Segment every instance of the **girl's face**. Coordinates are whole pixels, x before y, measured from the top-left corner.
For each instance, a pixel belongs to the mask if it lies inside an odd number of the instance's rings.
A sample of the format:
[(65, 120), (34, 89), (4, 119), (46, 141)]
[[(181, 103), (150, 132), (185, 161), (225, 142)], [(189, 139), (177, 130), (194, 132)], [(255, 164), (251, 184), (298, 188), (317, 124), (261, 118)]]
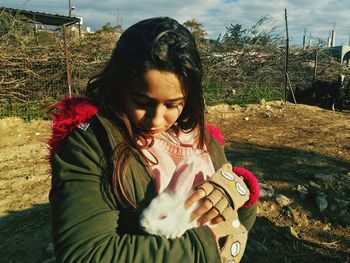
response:
[(176, 121), (182, 112), (185, 102), (184, 87), (181, 81), (174, 73), (167, 71), (161, 71), (154, 69), (152, 69), (147, 71), (142, 80), (138, 81), (132, 86), (128, 95), (125, 101), (124, 108), (127, 115), (133, 126), (145, 133), (155, 136), (159, 136), (163, 132), (171, 127)]

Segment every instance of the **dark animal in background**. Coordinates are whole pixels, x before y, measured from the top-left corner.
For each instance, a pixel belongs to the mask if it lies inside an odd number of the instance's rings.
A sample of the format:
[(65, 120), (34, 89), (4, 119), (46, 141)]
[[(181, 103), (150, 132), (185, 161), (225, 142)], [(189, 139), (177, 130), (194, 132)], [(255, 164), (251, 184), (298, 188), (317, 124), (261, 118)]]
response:
[(337, 80), (317, 80), (313, 82), (311, 87), (301, 90), (296, 87), (296, 99), (298, 103), (302, 103), (312, 105), (316, 105), (328, 109), (337, 110), (342, 111), (343, 107), (346, 105), (350, 106), (350, 78), (347, 85), (345, 85), (345, 75), (339, 75)]
[(321, 106), (323, 106), (326, 108), (331, 108), (334, 112), (336, 108), (336, 105), (339, 110), (342, 110), (342, 107), (343, 101), (345, 97), (345, 88), (344, 83), (345, 75), (339, 75), (337, 81), (326, 81), (320, 80), (314, 81), (312, 87), (316, 94), (316, 98), (315, 99), (317, 103), (321, 103)]
[[(299, 86), (296, 86), (295, 89), (295, 94), (296, 102), (299, 103), (310, 105), (316, 105), (316, 99), (317, 93), (315, 87), (309, 87), (301, 90)], [(292, 102), (292, 97), (291, 96), (288, 100)]]

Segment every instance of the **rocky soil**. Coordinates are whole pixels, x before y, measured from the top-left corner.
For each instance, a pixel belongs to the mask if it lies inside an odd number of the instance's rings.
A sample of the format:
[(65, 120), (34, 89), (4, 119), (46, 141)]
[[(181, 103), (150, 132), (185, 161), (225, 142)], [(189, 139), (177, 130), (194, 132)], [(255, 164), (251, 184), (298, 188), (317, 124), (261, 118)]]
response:
[[(258, 209), (258, 217), (250, 236), (243, 262), (350, 262), (350, 112), (333, 112), (311, 106), (287, 104), (277, 101), (267, 103), (263, 101), (258, 105), (253, 105), (243, 108), (237, 106), (219, 105), (208, 108), (207, 121), (221, 128), (225, 137), (225, 145), (228, 158), (234, 165), (248, 168), (258, 177), (262, 191)], [(48, 152), (45, 143), (48, 139), (51, 122), (40, 120), (27, 123), (18, 118), (0, 119), (0, 262), (54, 262), (52, 245), (50, 235), (50, 211), (48, 203), (48, 194), (50, 187), (49, 167), (46, 160)]]

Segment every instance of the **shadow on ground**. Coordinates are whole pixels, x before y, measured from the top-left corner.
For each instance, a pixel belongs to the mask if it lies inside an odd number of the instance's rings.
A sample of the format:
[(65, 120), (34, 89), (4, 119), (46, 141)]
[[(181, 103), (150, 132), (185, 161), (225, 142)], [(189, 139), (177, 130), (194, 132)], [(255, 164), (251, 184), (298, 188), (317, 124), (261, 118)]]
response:
[(249, 237), (246, 251), (241, 263), (284, 263), (293, 262), (298, 263), (302, 262), (309, 263), (321, 263), (319, 262), (340, 263), (349, 262), (349, 255), (343, 252), (332, 249), (324, 245), (308, 241), (298, 239), (291, 234), (289, 227), (279, 227), (264, 217), (258, 217), (254, 227), (249, 234)]
[(51, 228), (50, 209), (49, 204), (38, 204), (31, 208), (19, 211), (11, 211), (6, 215), (0, 218), (0, 240), (1, 262), (8, 263), (26, 263), (41, 262), (52, 257), (52, 251), (49, 245), (51, 242)]
[[(286, 196), (304, 210), (308, 212), (311, 216), (314, 219), (335, 224), (342, 224), (342, 218), (330, 211), (326, 211), (321, 214), (316, 207), (313, 200), (309, 197), (303, 200), (293, 188), (298, 185), (304, 185), (313, 180), (315, 181), (315, 175), (329, 175), (342, 177), (348, 180), (347, 172), (350, 172), (350, 162), (329, 156), (324, 156), (314, 152), (310, 152), (284, 147), (272, 147), (256, 145), (245, 142), (234, 142), (226, 148), (226, 154), (229, 161), (235, 166), (241, 166), (247, 168), (255, 173), (260, 182), (271, 184), (274, 186), (275, 194), (282, 194)], [(343, 244), (341, 250), (334, 249), (322, 242), (311, 242), (307, 240), (298, 239), (291, 233), (291, 229), (288, 224), (293, 225), (292, 220), (285, 220), (286, 226), (280, 227), (274, 222), (265, 217), (258, 217), (255, 225), (251, 232), (247, 250), (242, 262), (349, 262), (349, 257), (345, 249), (350, 247), (350, 239), (333, 233), (332, 239)], [(321, 187), (320, 191), (326, 192), (327, 196), (348, 199), (350, 197), (345, 194), (350, 192), (350, 185), (345, 180), (343, 184), (337, 181), (331, 188), (316, 181)], [(318, 233), (313, 228), (312, 236), (330, 235), (321, 229)], [(299, 232), (307, 232), (307, 229), (298, 229)], [(350, 228), (344, 228), (346, 232)], [(273, 198), (271, 202), (273, 205)]]

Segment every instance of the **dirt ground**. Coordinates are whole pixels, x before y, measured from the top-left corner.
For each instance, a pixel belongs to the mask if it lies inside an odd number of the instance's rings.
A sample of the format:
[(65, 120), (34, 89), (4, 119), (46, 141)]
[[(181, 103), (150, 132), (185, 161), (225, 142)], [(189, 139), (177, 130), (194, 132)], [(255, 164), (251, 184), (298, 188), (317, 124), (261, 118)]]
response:
[[(258, 217), (250, 236), (243, 262), (350, 262), (350, 112), (334, 112), (310, 106), (287, 104), (278, 101), (266, 103), (262, 101), (260, 104), (246, 107), (220, 105), (209, 108), (208, 121), (221, 128), (224, 134), (227, 157), (234, 165), (246, 167), (255, 173), (265, 194), (260, 200), (258, 207)], [(48, 139), (51, 122), (40, 120), (27, 123), (18, 118), (0, 119), (0, 262), (54, 262), (50, 234), (50, 211), (48, 203), (48, 195), (50, 187), (49, 168), (46, 160), (48, 152), (45, 143)]]

